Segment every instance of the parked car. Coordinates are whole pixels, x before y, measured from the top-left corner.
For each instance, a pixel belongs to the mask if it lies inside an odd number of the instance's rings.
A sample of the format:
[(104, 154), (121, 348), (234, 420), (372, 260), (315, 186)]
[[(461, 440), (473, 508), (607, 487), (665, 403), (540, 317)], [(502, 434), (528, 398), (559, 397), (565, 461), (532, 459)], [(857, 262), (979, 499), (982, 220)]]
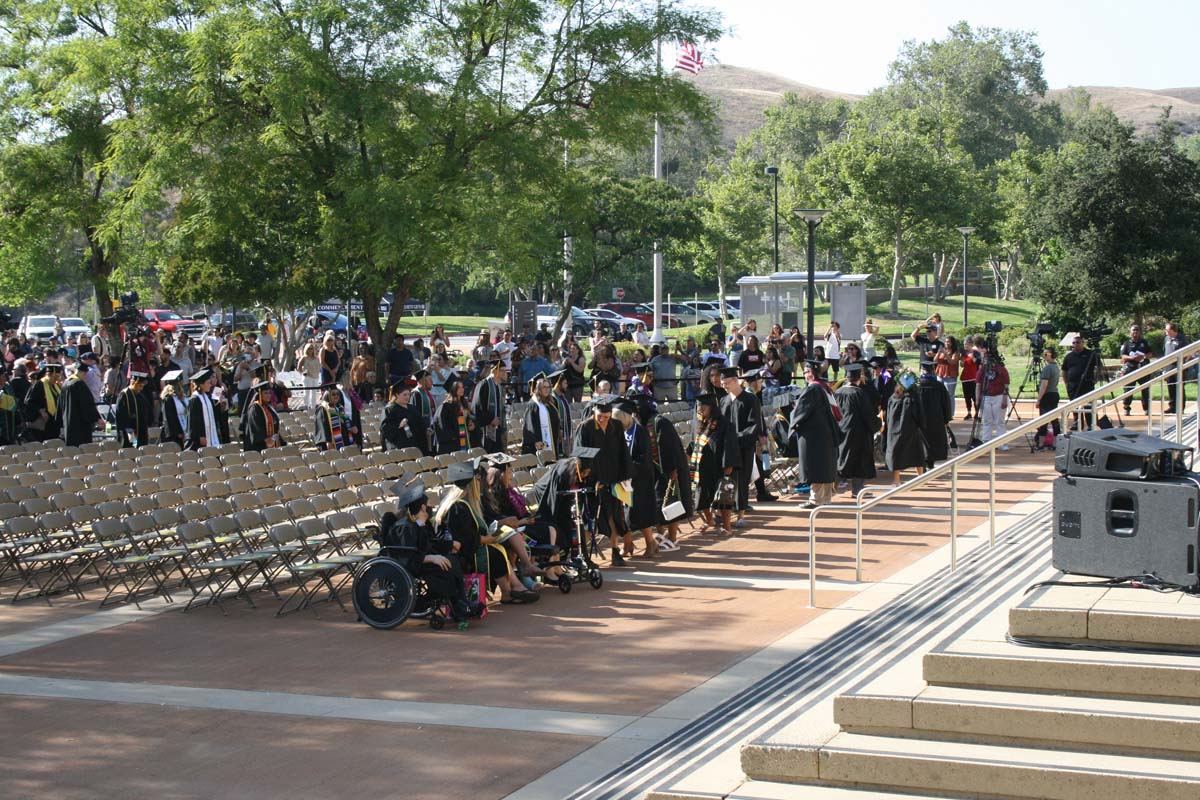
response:
[(234, 331), (242, 331), (259, 330), (259, 321), (256, 315), (251, 312), (238, 311), (233, 313), (218, 312), (208, 316), (207, 321), (211, 327), (222, 327)]
[(64, 330), (65, 334), (72, 336), (82, 334), (90, 338), (93, 332), (89, 325), (82, 319), (77, 317), (61, 317), (60, 322)]
[[(648, 329), (652, 329), (652, 323), (654, 315), (652, 306), (648, 304), (621, 302), (608, 302), (599, 304), (599, 308), (610, 310), (622, 316), (631, 318), (644, 323)], [(688, 324), (678, 317), (670, 314), (664, 309), (664, 314), (666, 319), (667, 327), (681, 327)]]
[(148, 322), (148, 326), (153, 330), (160, 330), (175, 337), (182, 333), (187, 333), (189, 337), (196, 338), (202, 335), (206, 328), (206, 323), (183, 316), (172, 310), (166, 309), (145, 309), (143, 312)]
[(597, 307), (584, 310), (586, 314), (607, 321), (614, 331), (618, 331), (622, 325), (629, 325), (632, 330), (640, 320), (629, 317), (625, 317), (611, 310)]
[(340, 333), (344, 336), (348, 326), (348, 320), (344, 314), (336, 314), (326, 311), (319, 310), (314, 312), (297, 312), (296, 317), (296, 323), (299, 325), (307, 325), (312, 316), (318, 316), (321, 322), (320, 331), (332, 330), (336, 333)]
[(18, 334), (24, 334), (29, 341), (47, 341), (55, 335), (55, 328), (58, 318), (52, 315), (39, 315), (23, 317), (18, 327)]
[(677, 303), (664, 303), (663, 308), (665, 312), (684, 321), (688, 325), (706, 324), (710, 325), (716, 322), (719, 314), (697, 308), (691, 304)]

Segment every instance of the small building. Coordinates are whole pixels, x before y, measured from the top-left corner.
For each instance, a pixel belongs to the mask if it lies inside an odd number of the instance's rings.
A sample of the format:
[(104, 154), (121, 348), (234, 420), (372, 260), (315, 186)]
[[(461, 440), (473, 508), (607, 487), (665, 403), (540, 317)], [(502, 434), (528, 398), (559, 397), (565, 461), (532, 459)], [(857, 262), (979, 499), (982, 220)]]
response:
[[(779, 323), (786, 329), (796, 325), (805, 334), (807, 325), (805, 292), (809, 275), (805, 272), (780, 272), (764, 276), (745, 276), (737, 281), (740, 291), (742, 324), (754, 318), (760, 331), (767, 331), (772, 324)], [(866, 318), (866, 284), (870, 276), (866, 274), (845, 274), (839, 271), (816, 271), (814, 275), (817, 291), (816, 304), (820, 304), (822, 286), (829, 299), (831, 311), (830, 317), (839, 323), (844, 339), (854, 339), (861, 331)], [(819, 340), (825, 331), (825, 325), (816, 322), (814, 334)]]

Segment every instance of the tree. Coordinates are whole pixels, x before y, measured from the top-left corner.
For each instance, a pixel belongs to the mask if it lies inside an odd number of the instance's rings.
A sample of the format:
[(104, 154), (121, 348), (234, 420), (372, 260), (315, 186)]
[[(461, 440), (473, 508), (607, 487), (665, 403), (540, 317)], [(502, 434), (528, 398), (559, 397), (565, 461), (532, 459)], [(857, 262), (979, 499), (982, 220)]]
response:
[(1170, 313), (1200, 300), (1200, 273), (1194, 266), (1200, 262), (1200, 166), (1181, 153), (1175, 145), (1176, 127), (1165, 114), (1153, 134), (1141, 140), (1107, 108), (1099, 108), (1080, 122), (1076, 139), (1063, 147), (1046, 167), (1044, 197), (1036, 219), (1039, 233), (1047, 243), (1044, 267), (1030, 275), (1033, 292), (1050, 315), (1094, 320), (1129, 314)]
[(770, 210), (764, 211), (762, 177), (749, 175), (746, 171), (714, 164), (709, 175), (697, 183), (697, 198), (699, 209), (700, 234), (686, 244), (686, 248), (697, 274), (717, 279), (721, 317), (726, 318), (725, 298), (727, 293), (726, 272), (729, 266), (744, 270), (749, 266), (764, 262), (770, 255), (768, 240), (763, 234), (770, 222)]
[(898, 315), (899, 290), (916, 238), (940, 235), (966, 217), (964, 210), (979, 191), (968, 154), (955, 145), (937, 141), (941, 132), (915, 112), (898, 111), (885, 119), (874, 121), (855, 114), (848, 138), (830, 145), (809, 163), (808, 171), (821, 204), (833, 212), (821, 228), (825, 237), (827, 224), (833, 236), (842, 237), (858, 256), (875, 261), (891, 251), (891, 315)]

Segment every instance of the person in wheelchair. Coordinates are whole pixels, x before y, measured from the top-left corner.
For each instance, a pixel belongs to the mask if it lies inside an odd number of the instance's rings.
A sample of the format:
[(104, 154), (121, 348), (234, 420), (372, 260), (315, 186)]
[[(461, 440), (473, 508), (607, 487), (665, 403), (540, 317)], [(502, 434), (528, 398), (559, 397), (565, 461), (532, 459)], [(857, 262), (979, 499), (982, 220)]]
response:
[(449, 531), (464, 572), (486, 574), (488, 592), (500, 588), (502, 604), (537, 602), (540, 597), (536, 591), (527, 591), (513, 571), (505, 548), (501, 541), (504, 536), (503, 532), (490, 530), (482, 507), (480, 486), (477, 475), (480, 465), (480, 458), (453, 464), (447, 468), (448, 478), (455, 484), (441, 499), (435, 513), (436, 529)]
[[(516, 530), (537, 544), (557, 548), (558, 531), (553, 525), (539, 520), (530, 512), (523, 495), (513, 486), (510, 465), (516, 459), (506, 454), (493, 454), (484, 458), (489, 464), (486, 471), (486, 490), (481, 498), (484, 514), (488, 522)], [(530, 577), (542, 577), (557, 581), (560, 570), (553, 565), (544, 571), (536, 565), (520, 537), (511, 537), (505, 544), (521, 564), (522, 575)]]
[(480, 616), (481, 608), (470, 606), (465, 593), (462, 567), (455, 553), (452, 539), (438, 537), (429, 521), (428, 499), (425, 490), (424, 482), (419, 479), (412, 483), (395, 487), (399, 510), (383, 514), (380, 524), (380, 555), (390, 556), (403, 565), (413, 577), (424, 581), (431, 598), (444, 598), (449, 602), (452, 618), (457, 622)]

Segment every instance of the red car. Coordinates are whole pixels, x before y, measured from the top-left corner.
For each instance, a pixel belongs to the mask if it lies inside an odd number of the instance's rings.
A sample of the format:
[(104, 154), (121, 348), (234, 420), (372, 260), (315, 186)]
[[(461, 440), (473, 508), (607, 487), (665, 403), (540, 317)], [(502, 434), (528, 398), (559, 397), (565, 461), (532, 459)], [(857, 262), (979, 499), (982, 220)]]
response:
[[(645, 324), (648, 330), (652, 329), (653, 309), (652, 305), (626, 302), (608, 302), (599, 304), (597, 307), (613, 311), (622, 316), (639, 320)], [(678, 317), (663, 313), (669, 328), (681, 327), (685, 325)]]
[(160, 330), (171, 333), (173, 337), (181, 333), (187, 333), (191, 338), (199, 337), (205, 330), (204, 323), (182, 316), (175, 312), (168, 309), (144, 309), (144, 314), (148, 322), (148, 326), (153, 330)]

